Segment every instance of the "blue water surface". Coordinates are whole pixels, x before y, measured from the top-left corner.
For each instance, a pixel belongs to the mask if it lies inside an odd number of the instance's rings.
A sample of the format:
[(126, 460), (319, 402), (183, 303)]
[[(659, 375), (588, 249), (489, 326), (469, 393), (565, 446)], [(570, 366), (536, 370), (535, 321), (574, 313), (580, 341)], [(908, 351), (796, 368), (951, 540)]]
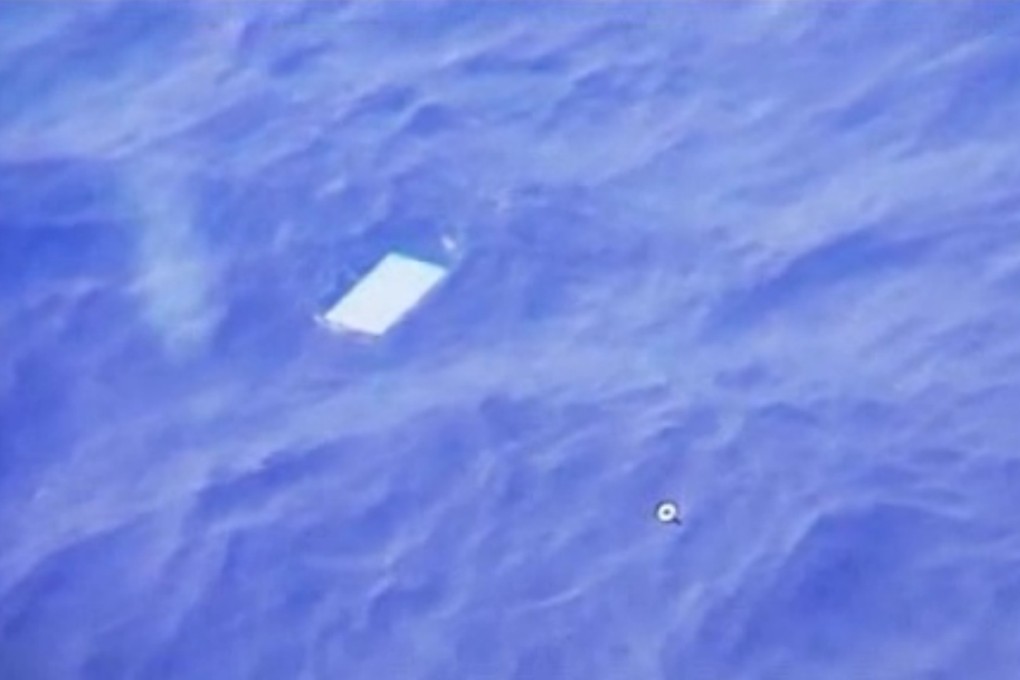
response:
[[(350, 2), (5, 1), (0, 7), (0, 680), (1016, 680), (1020, 671), (1020, 8), (1013, 2)], [(329, 333), (313, 320), (385, 254), (394, 250), (449, 266), (449, 281), (390, 335), (374, 340)], [(666, 498), (683, 504), (682, 526), (657, 524), (653, 508)]]

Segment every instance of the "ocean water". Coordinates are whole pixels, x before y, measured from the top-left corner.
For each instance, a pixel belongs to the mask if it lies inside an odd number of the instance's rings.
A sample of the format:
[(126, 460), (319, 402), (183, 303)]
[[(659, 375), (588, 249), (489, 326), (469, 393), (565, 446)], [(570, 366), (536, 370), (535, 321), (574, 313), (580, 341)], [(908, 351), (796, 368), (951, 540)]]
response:
[[(0, 7), (0, 680), (1012, 680), (1020, 676), (1020, 9), (1012, 2), (439, 3), (5, 1)], [(329, 333), (313, 320), (386, 253), (398, 251), (448, 266), (449, 280), (394, 331), (374, 341)], [(683, 524), (658, 524), (653, 509), (664, 498), (682, 504)]]

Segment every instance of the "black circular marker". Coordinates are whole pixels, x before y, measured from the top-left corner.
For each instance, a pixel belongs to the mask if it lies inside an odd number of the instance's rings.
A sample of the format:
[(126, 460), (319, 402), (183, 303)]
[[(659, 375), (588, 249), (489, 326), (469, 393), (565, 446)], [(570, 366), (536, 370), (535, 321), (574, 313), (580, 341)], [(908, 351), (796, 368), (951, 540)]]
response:
[(672, 501), (661, 501), (656, 507), (655, 513), (658, 521), (662, 523), (673, 524), (681, 524), (680, 511), (678, 504)]

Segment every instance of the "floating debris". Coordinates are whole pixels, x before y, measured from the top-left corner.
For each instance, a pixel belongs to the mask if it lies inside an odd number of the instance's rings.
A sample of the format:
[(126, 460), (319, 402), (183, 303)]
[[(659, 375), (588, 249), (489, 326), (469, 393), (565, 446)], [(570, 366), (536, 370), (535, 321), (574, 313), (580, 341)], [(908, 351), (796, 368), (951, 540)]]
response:
[(428, 295), (447, 275), (448, 271), (442, 266), (395, 253), (389, 253), (380, 262), (328, 311), (319, 320), (331, 330), (359, 332), (378, 336), (385, 333), (402, 319)]

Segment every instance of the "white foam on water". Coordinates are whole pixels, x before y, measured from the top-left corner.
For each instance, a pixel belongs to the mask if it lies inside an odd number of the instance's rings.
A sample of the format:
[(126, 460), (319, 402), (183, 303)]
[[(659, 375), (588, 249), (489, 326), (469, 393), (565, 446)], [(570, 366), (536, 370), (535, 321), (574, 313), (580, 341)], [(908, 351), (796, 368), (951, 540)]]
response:
[(130, 207), (137, 217), (137, 271), (135, 289), (143, 301), (147, 319), (160, 335), (167, 350), (176, 355), (185, 355), (202, 347), (220, 318), (220, 303), (214, 296), (216, 273), (212, 258), (193, 220), (193, 193), (187, 180), (191, 172), (185, 161), (175, 157), (138, 159), (129, 165), (125, 174), (125, 186)]

